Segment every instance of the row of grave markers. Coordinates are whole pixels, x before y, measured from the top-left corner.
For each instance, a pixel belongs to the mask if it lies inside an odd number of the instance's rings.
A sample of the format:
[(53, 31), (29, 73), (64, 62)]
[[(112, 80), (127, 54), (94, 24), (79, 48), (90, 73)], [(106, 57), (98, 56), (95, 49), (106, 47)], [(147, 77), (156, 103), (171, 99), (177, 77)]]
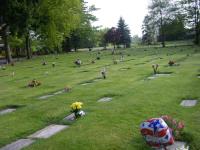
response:
[[(7, 145), (4, 147), (0, 148), (0, 150), (21, 150), (21, 149), (26, 147), (32, 144), (37, 140), (35, 139), (45, 139), (49, 138), (59, 132), (60, 132), (65, 129), (69, 128), (69, 126), (67, 125), (62, 125), (52, 124), (32, 134), (25, 139), (20, 139), (12, 143)], [(63, 119), (65, 121), (75, 121), (75, 117), (74, 112)], [(99, 99), (98, 102), (107, 102), (112, 100), (112, 98), (106, 97)]]

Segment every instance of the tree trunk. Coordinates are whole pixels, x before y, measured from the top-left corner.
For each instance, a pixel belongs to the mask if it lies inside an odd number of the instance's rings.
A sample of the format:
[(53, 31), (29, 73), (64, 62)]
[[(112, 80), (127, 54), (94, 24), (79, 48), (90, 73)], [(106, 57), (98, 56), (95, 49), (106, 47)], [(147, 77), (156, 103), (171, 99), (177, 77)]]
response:
[(27, 59), (31, 59), (31, 55), (30, 44), (29, 33), (27, 33), (26, 38), (26, 49)]
[(162, 12), (160, 12), (161, 18), (161, 25), (160, 23), (161, 31), (161, 38), (162, 46), (164, 49), (165, 45), (165, 35), (163, 25), (163, 21)]
[(200, 6), (200, 0), (198, 5), (198, 1), (196, 0), (195, 0), (195, 44), (199, 45), (199, 41), (200, 39), (199, 40), (200, 29), (200, 25), (199, 14), (200, 16), (199, 11), (199, 6), (200, 8), (199, 4)]
[(8, 63), (11, 63), (12, 62), (12, 58), (10, 48), (8, 41), (8, 38), (9, 26), (6, 25), (4, 30), (3, 31), (4, 46), (6, 55), (6, 59)]

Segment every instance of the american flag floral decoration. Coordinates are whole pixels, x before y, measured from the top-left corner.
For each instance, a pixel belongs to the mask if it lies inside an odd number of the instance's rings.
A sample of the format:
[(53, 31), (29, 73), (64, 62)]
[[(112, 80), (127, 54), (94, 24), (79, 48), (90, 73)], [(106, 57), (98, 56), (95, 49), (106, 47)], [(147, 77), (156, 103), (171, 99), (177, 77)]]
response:
[(153, 118), (145, 121), (141, 124), (140, 129), (141, 133), (145, 140), (147, 144), (153, 148), (166, 148), (166, 146), (174, 144), (174, 138), (171, 130), (162, 118)]

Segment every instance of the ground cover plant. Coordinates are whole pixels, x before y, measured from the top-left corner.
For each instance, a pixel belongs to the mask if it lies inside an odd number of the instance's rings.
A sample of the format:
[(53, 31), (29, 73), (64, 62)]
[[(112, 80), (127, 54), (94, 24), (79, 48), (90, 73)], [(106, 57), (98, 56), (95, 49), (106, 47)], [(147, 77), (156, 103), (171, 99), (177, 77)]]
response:
[[(182, 46), (178, 47), (156, 48), (152, 47), (148, 48), (132, 48), (122, 51), (130, 56), (124, 55), (124, 61), (119, 61), (117, 64), (113, 64), (113, 56), (110, 51), (101, 51), (101, 59), (92, 64), (90, 62), (96, 58), (98, 51), (70, 53), (57, 56), (52, 55), (44, 56), (40, 56), (27, 61), (16, 62), (14, 66), (7, 65), (5, 70), (0, 69), (0, 110), (8, 106), (24, 106), (12, 113), (0, 116), (0, 147), (22, 138), (25, 138), (31, 134), (51, 124), (63, 124), (62, 119), (70, 114), (70, 105), (78, 100), (84, 103), (84, 110), (87, 114), (71, 124), (69, 128), (48, 139), (36, 141), (35, 143), (24, 149), (31, 150), (42, 150), (46, 149), (57, 150), (75, 150), (79, 149), (86, 150), (90, 149), (97, 150), (109, 149), (144, 150), (150, 149), (145, 143), (140, 133), (139, 128), (141, 122), (148, 118), (157, 117), (168, 115), (184, 122), (184, 130), (193, 140), (188, 140), (188, 136), (182, 138), (189, 143), (191, 149), (198, 150), (200, 146), (200, 130), (199, 126), (200, 116), (200, 107), (198, 103), (195, 107), (187, 108), (180, 106), (181, 101), (186, 98), (191, 98), (200, 99), (200, 79), (195, 76), (199, 73), (200, 65), (200, 51), (196, 51), (198, 48), (194, 46)], [(152, 73), (152, 64), (159, 64), (159, 70), (166, 72), (173, 72), (172, 76), (153, 80), (146, 80)], [(57, 95), (44, 100), (38, 100), (39, 96), (58, 91), (68, 85), (74, 88), (72, 91)], [(102, 78), (101, 71), (104, 66), (106, 69), (106, 79), (83, 86), (79, 83), (97, 78)], [(34, 78), (43, 83), (36, 88), (28, 88), (24, 86)], [(164, 67), (169, 60), (175, 60), (181, 65), (178, 67)], [(105, 103), (98, 103), (99, 98), (106, 96), (112, 97), (112, 101)], [(85, 64), (89, 64), (78, 67), (74, 67), (74, 61), (79, 59)], [(47, 63), (44, 67), (41, 63), (44, 58)], [(118, 61), (121, 57), (116, 55), (115, 57)], [(57, 66), (48, 65), (55, 62)], [(122, 68), (132, 68), (125, 70), (119, 70)], [(16, 72), (13, 77), (12, 72)]]

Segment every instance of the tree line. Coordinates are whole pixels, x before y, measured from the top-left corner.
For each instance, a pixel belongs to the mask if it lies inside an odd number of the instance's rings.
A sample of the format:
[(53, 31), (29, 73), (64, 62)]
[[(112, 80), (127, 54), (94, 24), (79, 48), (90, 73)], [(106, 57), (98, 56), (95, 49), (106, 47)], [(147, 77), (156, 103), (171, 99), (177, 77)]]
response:
[[(29, 60), (31, 58), (33, 53), (37, 50), (38, 53), (43, 53), (58, 52), (68, 48), (76, 47), (77, 43), (80, 44), (79, 37), (84, 36), (86, 37), (83, 43), (87, 43), (91, 42), (89, 38), (94, 30), (92, 26), (91, 27), (91, 22), (97, 19), (92, 13), (98, 9), (94, 6), (87, 6), (85, 0), (0, 0), (0, 39), (4, 46), (0, 49), (4, 49), (5, 53), (8, 63), (12, 62), (10, 46), (14, 52), (18, 55), (22, 54), (22, 55), (26, 54), (26, 56)], [(70, 43), (68, 47), (66, 48), (66, 42)], [(77, 40), (76, 44), (72, 43)]]
[(98, 10), (94, 5), (90, 6), (83, 0), (0, 0), (0, 47), (1, 53), (4, 52), (8, 63), (12, 62), (12, 56), (21, 57), (27, 57), (27, 59), (31, 59), (33, 54), (44, 54), (64, 52), (68, 52), (72, 50), (77, 51), (78, 48), (86, 48), (90, 49), (96, 46), (101, 46), (106, 47), (109, 43), (113, 44), (115, 49), (115, 45), (124, 45), (124, 47), (129, 47), (131, 41), (130, 32), (123, 18), (119, 18), (118, 27), (116, 28), (114, 27), (110, 29), (108, 28), (101, 29), (101, 28), (92, 26), (92, 22), (96, 21), (98, 19), (92, 13)]
[(142, 27), (143, 33), (142, 39), (143, 43), (148, 44), (152, 44), (158, 41), (162, 43), (162, 47), (165, 47), (165, 41), (181, 40), (188, 39), (194, 39), (194, 43), (198, 45), (200, 44), (200, 0), (151, 0), (151, 4), (148, 6), (149, 11), (148, 15), (145, 16)]

